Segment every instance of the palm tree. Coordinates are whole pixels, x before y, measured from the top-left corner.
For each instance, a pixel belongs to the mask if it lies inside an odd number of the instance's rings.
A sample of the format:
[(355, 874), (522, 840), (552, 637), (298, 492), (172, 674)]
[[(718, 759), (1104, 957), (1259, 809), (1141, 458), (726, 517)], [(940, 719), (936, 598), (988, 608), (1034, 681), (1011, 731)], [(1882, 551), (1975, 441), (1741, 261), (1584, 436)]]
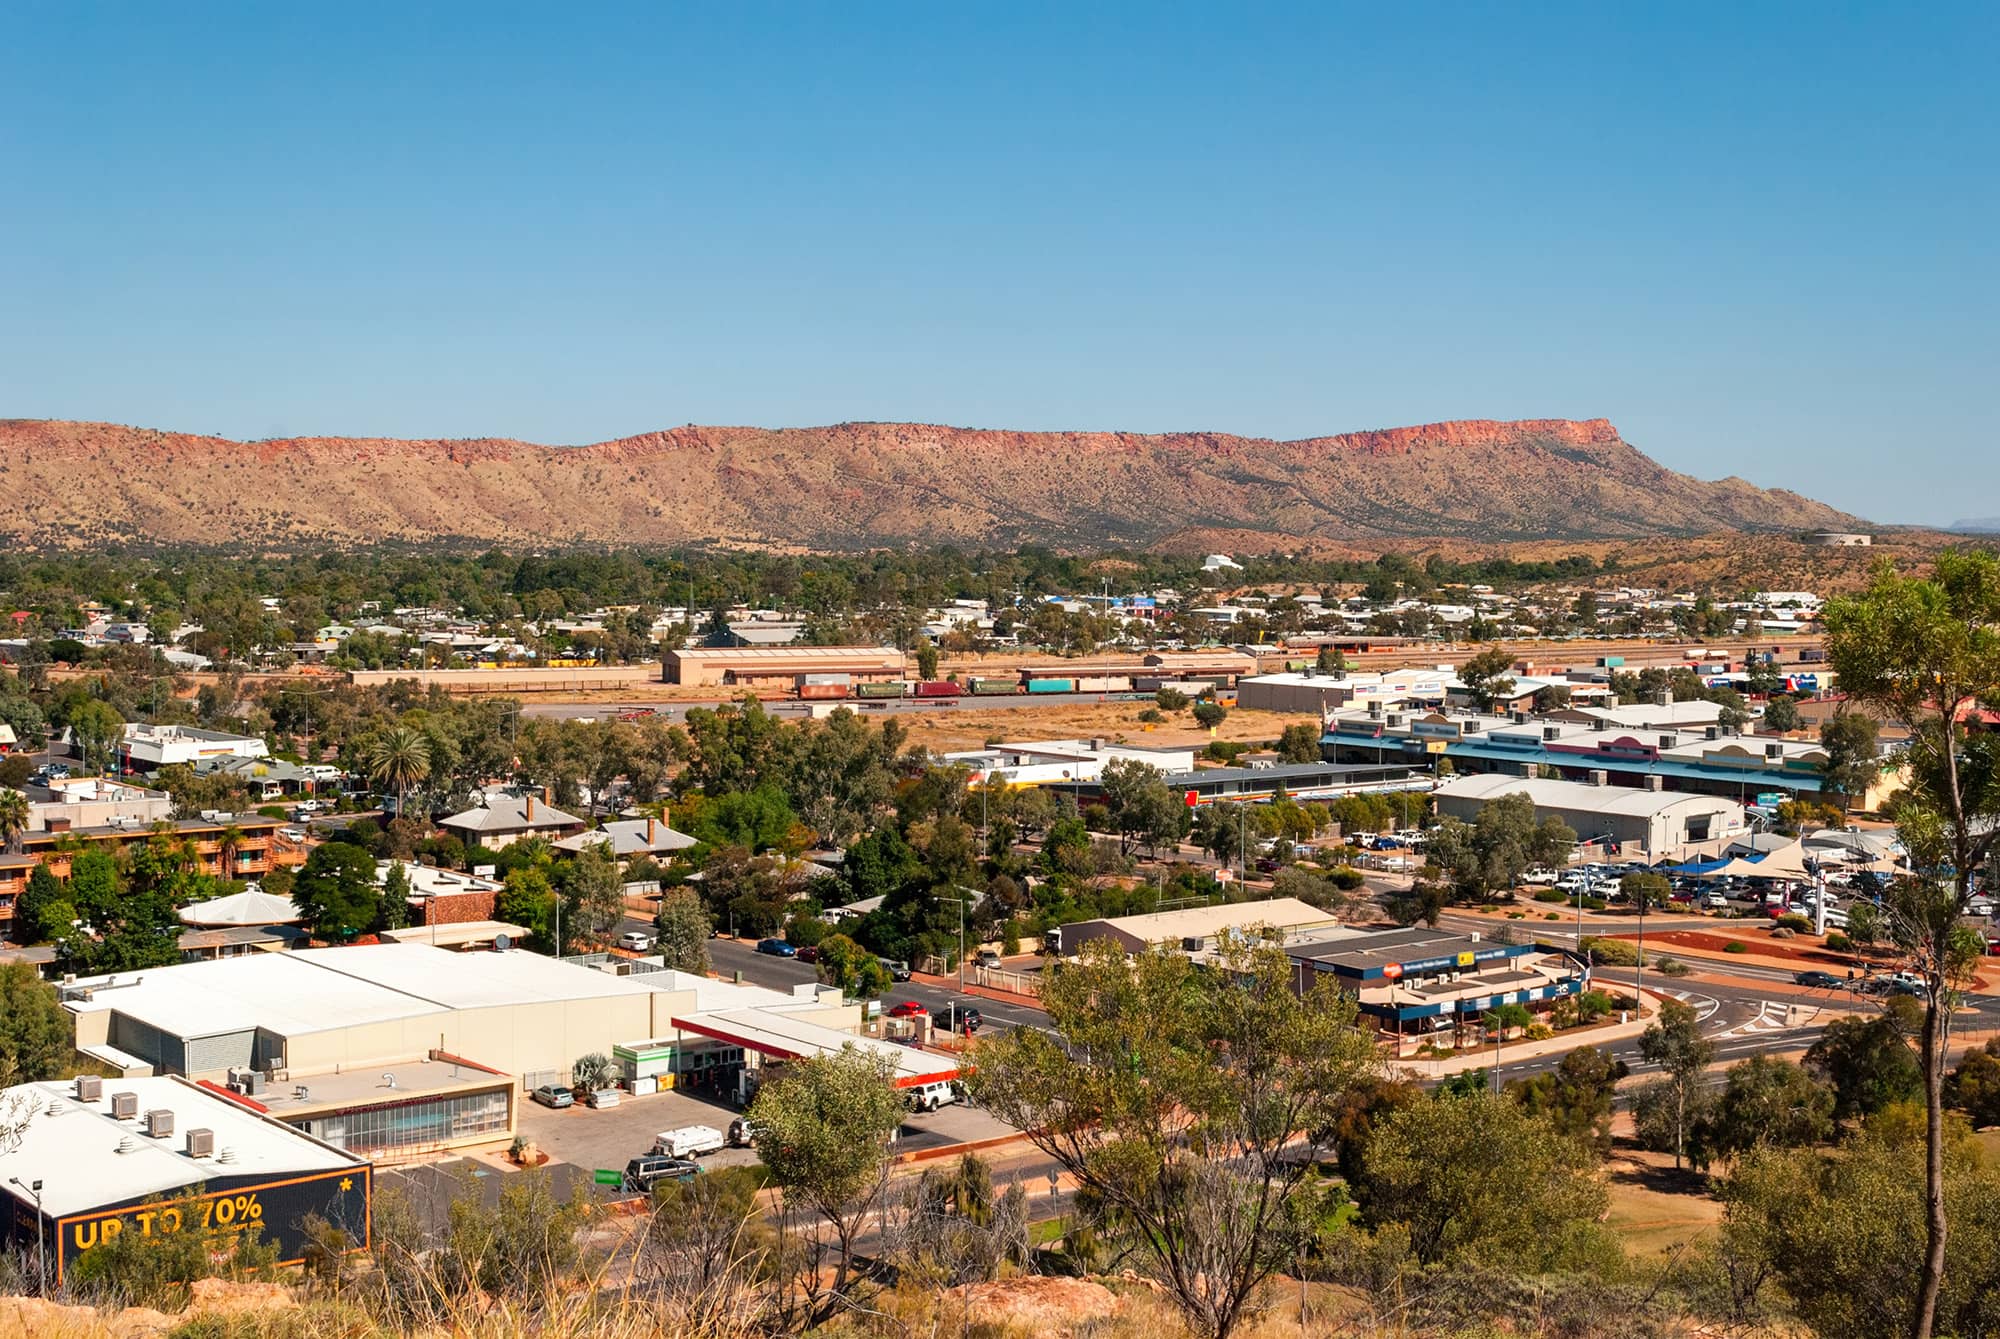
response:
[(408, 726), (395, 726), (382, 731), (371, 740), (366, 753), (366, 763), (370, 777), (378, 785), (395, 790), (398, 795), (398, 818), (406, 815), (408, 790), (425, 780), (430, 774), (431, 752), (429, 739), (418, 729)]
[(220, 877), (226, 880), (236, 878), (235, 857), (245, 839), (245, 832), (233, 822), (223, 826), (218, 836), (218, 850), (220, 862)]
[(26, 796), (22, 792), (10, 789), (0, 789), (0, 845), (8, 854), (20, 854), (21, 839), (27, 828), (29, 820), (29, 806)]

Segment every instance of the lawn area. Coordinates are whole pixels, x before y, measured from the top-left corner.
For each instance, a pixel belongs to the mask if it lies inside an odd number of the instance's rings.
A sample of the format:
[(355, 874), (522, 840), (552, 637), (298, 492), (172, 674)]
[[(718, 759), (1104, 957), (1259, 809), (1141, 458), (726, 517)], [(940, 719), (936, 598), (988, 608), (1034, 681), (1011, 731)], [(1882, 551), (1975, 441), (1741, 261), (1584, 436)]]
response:
[(1713, 1227), (1720, 1220), (1722, 1205), (1704, 1192), (1707, 1179), (1690, 1172), (1675, 1173), (1671, 1156), (1617, 1147), (1605, 1163), (1610, 1197), (1607, 1225), (1617, 1234), (1627, 1253), (1636, 1256), (1655, 1256)]

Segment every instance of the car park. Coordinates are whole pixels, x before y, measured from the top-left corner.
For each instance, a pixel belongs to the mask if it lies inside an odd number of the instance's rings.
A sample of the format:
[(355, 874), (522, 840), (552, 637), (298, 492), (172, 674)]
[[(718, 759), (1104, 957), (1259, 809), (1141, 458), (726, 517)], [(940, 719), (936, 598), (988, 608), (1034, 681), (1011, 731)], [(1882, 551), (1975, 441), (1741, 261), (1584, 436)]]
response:
[(783, 938), (765, 938), (758, 942), (755, 949), (756, 953), (786, 958), (796, 957), (797, 950)]
[(531, 1099), (538, 1104), (554, 1109), (564, 1109), (574, 1105), (575, 1098), (571, 1089), (553, 1084), (538, 1087), (531, 1092)]
[(617, 943), (619, 948), (643, 953), (649, 951), (654, 945), (654, 936), (644, 931), (627, 931), (619, 936)]
[(623, 1176), (622, 1185), (624, 1190), (639, 1192), (648, 1191), (661, 1181), (671, 1180), (686, 1182), (703, 1171), (699, 1164), (691, 1160), (654, 1154), (649, 1154), (628, 1160)]

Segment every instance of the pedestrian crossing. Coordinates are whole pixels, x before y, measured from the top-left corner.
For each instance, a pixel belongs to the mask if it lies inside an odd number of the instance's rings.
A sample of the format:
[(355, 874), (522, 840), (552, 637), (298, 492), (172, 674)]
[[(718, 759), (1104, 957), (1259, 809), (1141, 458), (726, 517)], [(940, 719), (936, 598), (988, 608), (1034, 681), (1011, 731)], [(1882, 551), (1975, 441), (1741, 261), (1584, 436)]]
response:
[(1659, 992), (1690, 1006), (1694, 1011), (1697, 1024), (1706, 1023), (1720, 1008), (1720, 1001), (1716, 998), (1684, 990), (1670, 988)]

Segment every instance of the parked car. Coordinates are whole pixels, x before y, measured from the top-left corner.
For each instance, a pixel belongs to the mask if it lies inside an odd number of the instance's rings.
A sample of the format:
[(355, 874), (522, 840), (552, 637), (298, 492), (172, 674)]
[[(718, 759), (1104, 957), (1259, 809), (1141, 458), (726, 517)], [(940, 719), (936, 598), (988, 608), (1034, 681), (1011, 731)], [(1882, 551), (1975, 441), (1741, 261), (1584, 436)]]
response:
[(1796, 984), (1812, 989), (1839, 989), (1844, 983), (1840, 978), (1831, 973), (1820, 970), (1800, 971), (1795, 977)]
[(323, 807), (322, 803), (315, 799), (308, 798), (298, 801), (293, 807), (294, 816), (317, 814)]
[(732, 1120), (727, 1136), (729, 1145), (733, 1147), (754, 1147), (756, 1141), (762, 1134), (761, 1128), (755, 1125), (746, 1117), (739, 1117)]
[(1556, 871), (1543, 867), (1538, 866), (1530, 868), (1522, 873), (1521, 882), (1525, 885), (1535, 886), (1544, 885), (1553, 885), (1558, 882), (1559, 877)]
[(656, 1183), (666, 1180), (688, 1181), (701, 1172), (700, 1164), (687, 1159), (649, 1154), (629, 1160), (623, 1175), (623, 1189), (636, 1192), (650, 1191)]
[(678, 1158), (689, 1158), (721, 1150), (727, 1143), (725, 1135), (720, 1131), (705, 1125), (692, 1125), (657, 1133), (651, 1153)]
[(1729, 905), (1728, 899), (1721, 891), (1712, 891), (1703, 895), (1701, 899), (1701, 905), (1711, 910), (1726, 910)]
[(797, 951), (794, 947), (782, 938), (766, 938), (759, 941), (756, 946), (757, 953), (786, 958), (796, 957)]
[(820, 950), (818, 946), (805, 946), (797, 949), (794, 955), (798, 961), (805, 963), (815, 963), (819, 960)]
[(553, 1109), (561, 1109), (573, 1106), (575, 1100), (572, 1089), (551, 1084), (538, 1087), (532, 1091), (531, 1098), (534, 1102)]
[(595, 1109), (605, 1109), (617, 1107), (621, 1101), (621, 1090), (614, 1088), (601, 1088), (592, 1090), (585, 1095), (586, 1106)]
[(642, 953), (649, 951), (654, 945), (655, 939), (652, 934), (642, 931), (627, 931), (619, 936), (617, 943), (619, 948)]
[(931, 1018), (934, 1026), (940, 1030), (956, 1033), (967, 1031), (978, 1031), (983, 1025), (983, 1016), (977, 1007), (954, 1003), (932, 1012)]
[(904, 1000), (891, 1007), (888, 1011), (888, 1016), (902, 1018), (923, 1016), (926, 1012), (926, 1007), (917, 1000)]
[(296, 826), (288, 826), (278, 830), (278, 835), (284, 840), (294, 843), (299, 843), (305, 840), (307, 835), (304, 828)]
[(1002, 957), (997, 951), (990, 949), (981, 949), (974, 958), (974, 965), (978, 967), (996, 969), (1002, 966)]
[(913, 1110), (921, 1112), (935, 1112), (940, 1106), (957, 1101), (957, 1092), (947, 1080), (918, 1085), (905, 1091), (905, 1100)]
[(908, 982), (911, 978), (911, 968), (907, 962), (885, 958), (878, 958), (880, 963), (888, 972), (893, 982)]

